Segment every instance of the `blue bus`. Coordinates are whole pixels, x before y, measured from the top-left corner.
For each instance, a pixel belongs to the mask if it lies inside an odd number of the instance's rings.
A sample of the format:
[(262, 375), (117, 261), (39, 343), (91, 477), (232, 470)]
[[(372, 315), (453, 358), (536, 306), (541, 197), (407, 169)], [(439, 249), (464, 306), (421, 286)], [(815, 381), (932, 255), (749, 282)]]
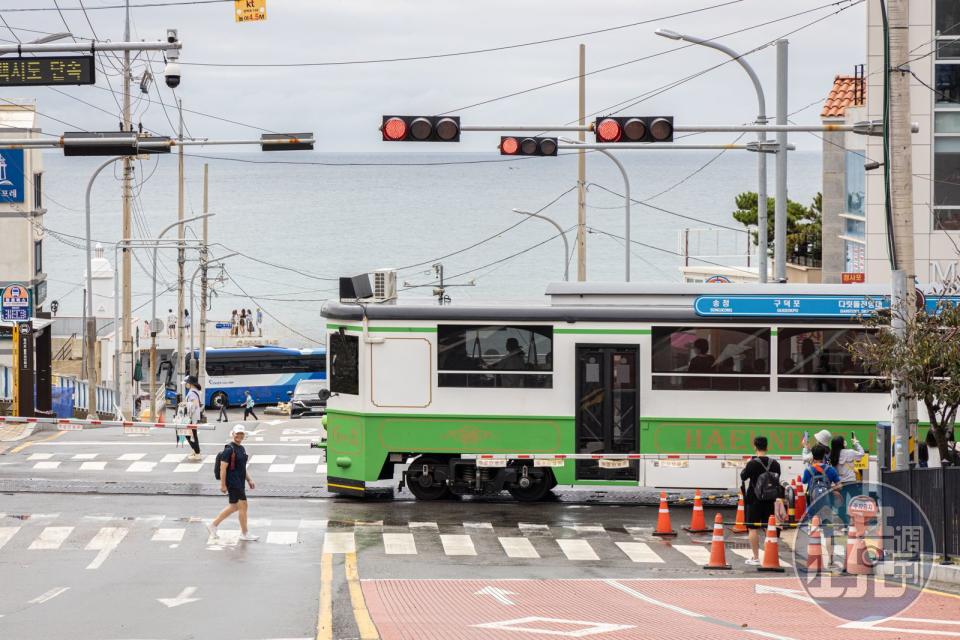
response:
[[(205, 403), (209, 407), (216, 407), (216, 398), (222, 399), (229, 406), (240, 405), (244, 399), (244, 392), (249, 390), (256, 404), (274, 404), (287, 401), (290, 394), (301, 380), (315, 380), (326, 381), (326, 349), (297, 349), (263, 346), (212, 349), (207, 349), (207, 386), (204, 390)], [(167, 391), (167, 398), (175, 401), (175, 392)], [(190, 363), (186, 361), (184, 371), (190, 371)], [(194, 351), (193, 358), (199, 358), (199, 351)]]

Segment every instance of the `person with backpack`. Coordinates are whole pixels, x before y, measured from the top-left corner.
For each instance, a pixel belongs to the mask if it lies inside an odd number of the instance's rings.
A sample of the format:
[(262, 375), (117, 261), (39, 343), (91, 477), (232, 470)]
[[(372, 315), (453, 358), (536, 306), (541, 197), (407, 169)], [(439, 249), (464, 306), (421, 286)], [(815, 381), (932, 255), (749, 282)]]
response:
[(768, 439), (764, 436), (754, 437), (755, 456), (746, 464), (740, 475), (742, 483), (741, 489), (744, 499), (749, 541), (753, 557), (746, 560), (746, 564), (756, 566), (761, 564), (759, 557), (759, 532), (766, 528), (770, 516), (774, 516), (777, 499), (782, 497), (782, 488), (780, 482), (781, 469), (778, 462), (767, 456)]
[(237, 513), (241, 531), (240, 541), (256, 541), (260, 537), (250, 533), (248, 529), (248, 504), (245, 489), (245, 484), (253, 491), (256, 485), (247, 470), (248, 455), (242, 445), (246, 434), (244, 426), (237, 423), (231, 431), (231, 442), (226, 444), (224, 450), (217, 455), (214, 466), (214, 475), (220, 482), (221, 493), (228, 495), (229, 503), (214, 520), (206, 526), (213, 541), (218, 540), (218, 526), (233, 513)]
[[(810, 520), (814, 516), (819, 516), (823, 530), (823, 541), (826, 552), (823, 560), (829, 563), (829, 555), (833, 547), (834, 534), (843, 532), (835, 532), (831, 526), (835, 521), (842, 525), (845, 521), (845, 505), (840, 504), (840, 514), (834, 510), (834, 497), (838, 495), (837, 488), (840, 484), (840, 476), (836, 469), (829, 463), (830, 448), (822, 444), (816, 444), (811, 450), (811, 459), (804, 471), (801, 480), (806, 487), (807, 503), (806, 520)], [(838, 563), (842, 561), (835, 559)]]
[[(188, 424), (200, 424), (203, 420), (202, 416), (203, 402), (200, 394), (201, 388), (198, 379), (194, 376), (188, 376), (185, 380), (186, 393), (184, 418)], [(188, 429), (188, 434), (185, 439), (193, 451), (186, 459), (193, 461), (198, 461), (202, 460), (198, 437), (198, 432), (196, 428)]]
[(248, 416), (252, 416), (254, 420), (259, 420), (259, 419), (254, 412), (255, 403), (248, 389), (243, 393), (245, 393), (245, 398), (243, 404), (244, 409), (244, 413), (243, 420), (246, 421)]

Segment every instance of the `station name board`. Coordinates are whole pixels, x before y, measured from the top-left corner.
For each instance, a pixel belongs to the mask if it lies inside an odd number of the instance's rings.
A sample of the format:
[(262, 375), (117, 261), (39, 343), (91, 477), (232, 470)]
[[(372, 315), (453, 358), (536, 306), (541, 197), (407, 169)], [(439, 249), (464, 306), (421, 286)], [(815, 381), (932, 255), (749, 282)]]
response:
[[(891, 304), (889, 296), (821, 295), (730, 295), (728, 296), (700, 296), (695, 299), (694, 310), (698, 316), (707, 317), (727, 316), (732, 317), (807, 317), (828, 318), (846, 317), (851, 318), (870, 315), (877, 311), (889, 309)], [(937, 314), (941, 304), (960, 305), (960, 296), (927, 296), (921, 299), (918, 291), (918, 306), (922, 306), (929, 315)]]
[(0, 87), (23, 86), (78, 85), (94, 84), (96, 80), (94, 56), (67, 56), (65, 57), (18, 57), (12, 58), (0, 57)]

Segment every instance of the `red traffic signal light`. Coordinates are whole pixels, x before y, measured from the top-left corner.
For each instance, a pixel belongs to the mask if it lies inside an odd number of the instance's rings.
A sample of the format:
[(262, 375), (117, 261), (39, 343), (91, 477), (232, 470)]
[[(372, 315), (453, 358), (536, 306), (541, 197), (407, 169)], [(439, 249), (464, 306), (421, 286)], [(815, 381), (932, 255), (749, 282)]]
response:
[(655, 117), (611, 117), (597, 118), (594, 125), (596, 141), (600, 143), (673, 142), (673, 116)]
[(558, 148), (557, 138), (553, 137), (523, 137), (505, 136), (501, 137), (500, 148), (501, 155), (536, 156), (556, 156)]
[(460, 138), (460, 120), (458, 116), (383, 116), (381, 129), (383, 141), (426, 141), (459, 142)]

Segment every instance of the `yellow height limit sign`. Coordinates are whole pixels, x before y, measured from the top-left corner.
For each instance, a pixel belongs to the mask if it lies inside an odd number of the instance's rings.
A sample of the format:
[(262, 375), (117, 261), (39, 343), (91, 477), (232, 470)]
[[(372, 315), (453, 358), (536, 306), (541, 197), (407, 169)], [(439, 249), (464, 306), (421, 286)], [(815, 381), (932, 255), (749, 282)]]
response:
[(267, 17), (266, 12), (266, 0), (235, 0), (235, 21), (239, 22), (265, 21)]

